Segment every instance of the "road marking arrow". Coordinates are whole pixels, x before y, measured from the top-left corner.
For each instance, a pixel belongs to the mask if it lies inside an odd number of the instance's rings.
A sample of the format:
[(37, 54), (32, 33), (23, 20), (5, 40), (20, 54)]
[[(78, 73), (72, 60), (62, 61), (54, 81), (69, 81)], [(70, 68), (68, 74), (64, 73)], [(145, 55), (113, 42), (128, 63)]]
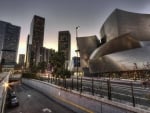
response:
[(41, 111), (46, 112), (52, 113), (50, 112), (52, 112), (49, 108), (45, 108)]

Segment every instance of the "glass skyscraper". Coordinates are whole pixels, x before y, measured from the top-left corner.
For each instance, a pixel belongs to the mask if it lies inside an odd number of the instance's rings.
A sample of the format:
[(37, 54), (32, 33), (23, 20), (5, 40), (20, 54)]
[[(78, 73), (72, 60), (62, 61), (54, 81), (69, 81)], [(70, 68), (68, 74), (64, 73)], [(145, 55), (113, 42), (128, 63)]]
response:
[(13, 25), (7, 22), (1, 21), (0, 22), (0, 61), (2, 66), (5, 67), (13, 67), (16, 63), (17, 54), (18, 50), (18, 47), (20, 35), (20, 29), (22, 29), (18, 26)]

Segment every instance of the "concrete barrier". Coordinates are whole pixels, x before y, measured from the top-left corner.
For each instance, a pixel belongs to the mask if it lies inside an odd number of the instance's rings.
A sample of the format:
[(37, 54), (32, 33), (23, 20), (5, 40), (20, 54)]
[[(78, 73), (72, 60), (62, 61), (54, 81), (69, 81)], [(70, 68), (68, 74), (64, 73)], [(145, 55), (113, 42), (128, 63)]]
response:
[(39, 91), (56, 101), (60, 103), (64, 106), (69, 108), (78, 113), (150, 113), (150, 112), (139, 108), (133, 107), (123, 104), (117, 102), (113, 102), (103, 98), (98, 98), (100, 97), (93, 96), (86, 94), (81, 94), (78, 92), (71, 90), (62, 88), (49, 83), (36, 80), (33, 80), (23, 79), (23, 83)]
[(11, 73), (7, 72), (3, 72), (5, 73), (1, 73), (0, 75), (2, 78), (0, 84), (0, 109), (1, 113), (4, 113), (5, 106), (5, 102), (7, 93), (6, 86), (5, 88), (4, 83), (8, 83), (9, 81), (9, 74)]

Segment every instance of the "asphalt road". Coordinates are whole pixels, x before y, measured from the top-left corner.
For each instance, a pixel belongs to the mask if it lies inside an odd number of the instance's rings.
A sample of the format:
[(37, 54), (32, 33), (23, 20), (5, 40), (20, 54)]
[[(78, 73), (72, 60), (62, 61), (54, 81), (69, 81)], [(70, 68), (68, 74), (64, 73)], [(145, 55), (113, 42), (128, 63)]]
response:
[(19, 99), (19, 104), (21, 104), (17, 107), (13, 108), (6, 108), (5, 113), (74, 113), (74, 112), (67, 108), (62, 106), (49, 98), (42, 94), (22, 84), (20, 85), (16, 85), (14, 88), (15, 92), (16, 90), (16, 95), (17, 95)]

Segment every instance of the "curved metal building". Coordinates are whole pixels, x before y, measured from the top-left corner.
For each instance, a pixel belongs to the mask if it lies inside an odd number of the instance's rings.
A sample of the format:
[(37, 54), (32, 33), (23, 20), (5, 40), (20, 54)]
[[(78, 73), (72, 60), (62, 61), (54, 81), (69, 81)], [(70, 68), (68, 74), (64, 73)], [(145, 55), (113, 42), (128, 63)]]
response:
[(113, 39), (118, 37), (119, 36), (127, 33), (131, 33), (131, 35), (133, 35), (135, 39), (142, 41), (149, 41), (150, 39), (150, 14), (141, 14), (129, 12), (118, 9), (115, 9), (111, 14), (106, 20), (103, 25), (100, 31), (100, 36), (103, 37), (101, 38), (106, 37), (106, 40), (109, 41)]
[(80, 51), (79, 50), (80, 56), (80, 60), (82, 68), (83, 67), (89, 67), (88, 63), (90, 56), (95, 49), (99, 47), (100, 43), (100, 39), (99, 41), (98, 39), (95, 35), (93, 36), (79, 37), (77, 37), (77, 45)]
[[(130, 70), (141, 69), (150, 68), (149, 61), (150, 63), (150, 14), (141, 14), (129, 12), (117, 9), (116, 8), (106, 20), (103, 25), (100, 31), (101, 39), (102, 44), (96, 44), (98, 43), (92, 41), (91, 37), (85, 38), (82, 40), (79, 38), (77, 38), (77, 43), (80, 50), (81, 60), (85, 61), (89, 68), (91, 73), (109, 72), (120, 71), (125, 71)], [(86, 59), (86, 61), (84, 56), (89, 56)]]

